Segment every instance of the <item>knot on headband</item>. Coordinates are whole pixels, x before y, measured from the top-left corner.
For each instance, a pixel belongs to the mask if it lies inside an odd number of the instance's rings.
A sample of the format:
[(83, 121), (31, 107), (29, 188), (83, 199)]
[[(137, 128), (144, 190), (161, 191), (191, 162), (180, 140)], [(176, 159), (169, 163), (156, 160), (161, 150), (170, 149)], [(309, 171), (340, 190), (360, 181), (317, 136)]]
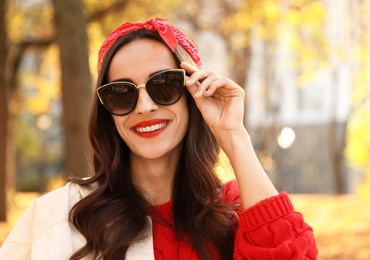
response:
[(156, 18), (157, 19), (152, 19), (142, 23), (132, 23), (128, 22), (123, 24), (111, 32), (109, 36), (105, 40), (99, 50), (98, 55), (98, 63), (97, 68), (100, 73), (101, 64), (104, 59), (106, 54), (111, 47), (116, 41), (120, 37), (127, 34), (140, 29), (144, 29), (158, 32), (160, 36), (173, 53), (178, 43), (181, 45), (191, 57), (198, 66), (201, 67), (201, 61), (198, 50), (196, 48), (186, 35), (185, 35), (177, 28), (166, 23), (164, 19)]

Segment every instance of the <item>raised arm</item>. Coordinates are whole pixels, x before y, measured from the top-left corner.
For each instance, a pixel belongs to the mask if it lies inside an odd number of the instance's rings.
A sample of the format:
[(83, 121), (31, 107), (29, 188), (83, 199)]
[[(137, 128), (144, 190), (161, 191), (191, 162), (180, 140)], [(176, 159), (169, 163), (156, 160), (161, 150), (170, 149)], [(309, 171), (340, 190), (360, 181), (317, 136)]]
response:
[(186, 84), (197, 105), (210, 129), (215, 136), (220, 146), (229, 158), (237, 179), (241, 193), (242, 202), (245, 209), (264, 199), (278, 194), (278, 193), (266, 174), (259, 161), (255, 153), (248, 133), (243, 124), (244, 104), (245, 93), (241, 87), (231, 80), (225, 77), (219, 75), (209, 69), (204, 69), (200, 70), (186, 63), (182, 63), (182, 68), (186, 70), (191, 75)]
[(245, 94), (243, 89), (230, 79), (223, 77), (208, 69), (198, 69), (183, 62), (181, 66), (191, 75), (186, 85), (207, 124), (231, 162), (238, 184), (242, 201), (243, 210), (240, 214), (234, 244), (234, 259), (290, 259), (316, 259), (318, 253), (311, 227), (305, 223), (301, 214), (295, 211), (286, 193), (278, 193), (262, 167), (256, 155), (251, 142), (250, 137), (243, 124), (244, 102)]

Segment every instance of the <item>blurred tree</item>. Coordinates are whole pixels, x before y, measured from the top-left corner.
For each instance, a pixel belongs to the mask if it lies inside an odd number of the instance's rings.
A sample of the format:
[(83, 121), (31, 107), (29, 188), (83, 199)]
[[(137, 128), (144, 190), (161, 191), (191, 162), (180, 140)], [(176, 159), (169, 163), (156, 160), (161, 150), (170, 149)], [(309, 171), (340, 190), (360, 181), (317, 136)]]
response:
[[(19, 122), (25, 119), (19, 115), (30, 113), (30, 117), (38, 117), (50, 111), (50, 98), (57, 99), (53, 93), (57, 89), (55, 79), (58, 75), (59, 68), (56, 64), (56, 59), (50, 58), (56, 52), (49, 49), (55, 49), (56, 35), (52, 20), (54, 16), (53, 7), (49, 0), (43, 0), (31, 2), (16, 0), (9, 2), (7, 13), (9, 23), (8, 28), (10, 42), (8, 65), (10, 90), (8, 101), (10, 109), (8, 118), (10, 127), (15, 130), (8, 133), (8, 173), (8, 184), (12, 183), (11, 187), (15, 187), (15, 175), (27, 167), (22, 167), (32, 162), (33, 165), (49, 156), (45, 151), (35, 152), (43, 137), (39, 134), (35, 136), (36, 131), (34, 122)], [(167, 17), (175, 1), (161, 0), (159, 4), (147, 9), (143, 1), (139, 0), (133, 1), (126, 1), (108, 0), (103, 2), (95, 0), (84, 0), (88, 33), (91, 35), (89, 45), (92, 50), (90, 58), (94, 76), (96, 72), (96, 50), (108, 33), (119, 24), (127, 20), (142, 20), (154, 16)], [(22, 64), (31, 56), (36, 55), (33, 66), (26, 70)], [(28, 146), (21, 142), (25, 138), (34, 145)], [(19, 87), (28, 86), (26, 91), (19, 92)], [(46, 62), (47, 73), (40, 71)], [(25, 96), (24, 93), (33, 93), (32, 96)], [(20, 129), (22, 125), (28, 127)]]
[(370, 98), (368, 98), (363, 104), (359, 105), (353, 113), (352, 113), (348, 123), (347, 146), (345, 151), (346, 157), (349, 161), (349, 165), (359, 170), (363, 173), (363, 177), (362, 182), (357, 188), (358, 193), (360, 197), (370, 199), (370, 119)]
[[(17, 137), (19, 128), (18, 124), (21, 119), (20, 115), (23, 99), (22, 93), (19, 92), (19, 88), (24, 82), (22, 76), (22, 65), (27, 58), (27, 51), (36, 49), (36, 53), (41, 55), (46, 48), (53, 42), (51, 22), (47, 19), (50, 15), (51, 5), (46, 1), (36, 1), (36, 2), (13, 0), (15, 1), (8, 1), (8, 6), (6, 14), (7, 18), (8, 46), (7, 76), (8, 88), (7, 102), (9, 110), (8, 115), (8, 125), (7, 148), (7, 189), (16, 189), (18, 166), (17, 154), (22, 156), (22, 149), (30, 148), (22, 144), (21, 150), (17, 150)], [(27, 125), (26, 130), (32, 129), (32, 125)]]
[(267, 70), (277, 74), (282, 68), (296, 70), (299, 86), (304, 85), (313, 75), (326, 56), (326, 47), (322, 27), (325, 16), (324, 5), (318, 0), (310, 0), (288, 1), (284, 0), (238, 1), (208, 0), (194, 0), (187, 2), (186, 6), (177, 10), (173, 16), (190, 23), (196, 32), (211, 30), (221, 36), (226, 45), (229, 56), (229, 75), (240, 85), (247, 89), (248, 76), (252, 39), (262, 39), (268, 45), (266, 50), (272, 59), (276, 56), (276, 52), (280, 40), (286, 43), (294, 56), (293, 64), (277, 64), (273, 59), (264, 65), (271, 67)]
[[(252, 21), (250, 15), (253, 9), (249, 4), (249, 1), (233, 1), (211, 0), (195, 0), (187, 2), (186, 6), (181, 6), (181, 8), (177, 8), (172, 16), (180, 21), (185, 21), (190, 24), (194, 31), (194, 36), (203, 31), (210, 31), (218, 35), (226, 46), (228, 54), (229, 65), (231, 68), (228, 67), (228, 75), (242, 87), (247, 88), (246, 84), (248, 77), (248, 72), (250, 57), (250, 47), (251, 25)], [(245, 106), (246, 113), (244, 121), (247, 122), (247, 106)]]
[[(259, 45), (258, 56), (262, 51), (263, 59), (258, 61), (263, 63), (260, 73), (262, 80), (259, 93), (263, 93), (263, 106), (266, 113), (265, 125), (261, 126), (267, 131), (259, 131), (255, 139), (256, 148), (262, 151), (272, 151), (275, 162), (273, 165), (279, 165), (278, 159), (279, 149), (276, 141), (282, 127), (279, 118), (279, 113), (281, 102), (278, 97), (282, 86), (278, 83), (279, 73), (289, 71), (297, 75), (297, 87), (304, 87), (308, 81), (312, 79), (319, 67), (324, 65), (327, 53), (324, 33), (322, 29), (325, 18), (325, 7), (321, 0), (303, 0), (289, 1), (285, 0), (237, 1), (209, 0), (194, 0), (189, 2), (177, 11), (174, 16), (191, 24), (195, 35), (205, 31), (210, 31), (217, 34), (226, 46), (228, 56), (228, 75), (248, 92), (248, 87), (252, 44), (252, 40)], [(278, 58), (281, 45), (288, 49), (291, 57), (283, 59)], [(245, 124), (248, 128), (248, 97), (245, 106)], [(275, 184), (281, 189), (281, 182)], [(279, 175), (279, 169), (274, 169)], [(217, 56), (218, 52), (213, 54)]]
[(350, 166), (360, 170), (363, 174), (363, 182), (358, 188), (359, 195), (370, 200), (370, 111), (370, 26), (370, 21), (368, 16), (370, 9), (370, 1), (355, 0), (357, 1), (351, 1), (351, 8), (353, 9), (354, 17), (351, 21), (351, 27), (353, 36), (357, 43), (354, 47), (354, 51), (350, 53), (353, 58), (356, 69), (353, 79), (354, 79), (352, 101), (352, 105), (347, 126), (347, 134), (345, 154)]
[(88, 175), (88, 169), (87, 152), (88, 148), (87, 127), (88, 116), (90, 107), (92, 91), (92, 81), (88, 61), (88, 42), (86, 28), (86, 18), (84, 12), (83, 4), (81, 0), (53, 0), (55, 11), (55, 20), (57, 31), (57, 39), (60, 50), (61, 72), (61, 79), (63, 98), (64, 123), (65, 135), (65, 171), (67, 175), (83, 177)]
[(7, 132), (7, 98), (6, 84), (5, 73), (7, 52), (6, 31), (5, 12), (6, 14), (6, 0), (0, 0), (0, 221), (6, 221), (6, 194), (5, 190), (6, 174), (6, 154)]
[[(86, 29), (86, 18), (88, 22), (98, 21), (102, 28), (107, 25), (107, 21), (110, 21), (108, 33), (116, 26), (125, 21), (120, 17), (125, 17), (125, 20), (136, 20), (153, 15), (160, 5), (158, 2), (151, 9), (147, 9), (142, 1), (86, 1), (87, 17), (84, 16), (84, 13), (82, 1), (65, 0), (54, 0), (55, 12), (55, 18), (58, 34), (58, 43), (60, 48), (61, 60), (62, 84), (66, 147), (65, 154), (65, 169), (66, 173), (81, 177), (86, 175), (88, 165), (85, 151), (88, 146), (86, 124), (90, 107), (90, 103), (92, 88), (92, 83), (88, 63), (88, 53)], [(172, 1), (160, 1), (166, 4), (161, 8), (168, 11), (165, 7), (171, 5)], [(95, 40), (101, 38), (94, 35)], [(103, 36), (106, 36), (107, 32), (103, 32)], [(131, 17), (127, 14), (131, 13)]]
[(17, 189), (21, 191), (32, 191), (36, 190), (42, 192), (45, 186), (45, 182), (59, 174), (63, 173), (63, 132), (61, 124), (62, 110), (60, 83), (60, 75), (58, 67), (59, 56), (58, 47), (53, 43), (48, 49), (31, 47), (25, 50), (18, 75), (19, 88), (17, 92), (18, 101), (17, 110), (16, 126), (14, 131), (17, 155)]

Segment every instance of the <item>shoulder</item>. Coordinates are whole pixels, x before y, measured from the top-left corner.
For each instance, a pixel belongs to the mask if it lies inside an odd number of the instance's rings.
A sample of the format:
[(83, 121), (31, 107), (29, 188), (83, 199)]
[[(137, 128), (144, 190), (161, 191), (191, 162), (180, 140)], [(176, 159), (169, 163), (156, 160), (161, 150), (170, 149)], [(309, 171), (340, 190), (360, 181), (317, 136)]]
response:
[(94, 185), (86, 186), (82, 186), (78, 184), (72, 182), (68, 182), (67, 184), (62, 187), (54, 190), (36, 199), (36, 201), (44, 201), (61, 198), (68, 198), (69, 200), (73, 200), (76, 198), (80, 199), (87, 196), (89, 194), (96, 189)]
[[(3, 244), (0, 250), (0, 258), (7, 256), (12, 256), (12, 259), (28, 259), (32, 253), (32, 258), (41, 259), (36, 256), (46, 253), (43, 249), (46, 245), (55, 246), (64, 241), (65, 245), (64, 249), (68, 251), (68, 241), (76, 237), (70, 229), (69, 220), (68, 221), (70, 209), (81, 199), (94, 190), (94, 187), (85, 188), (79, 185), (72, 183), (67, 183), (65, 186), (50, 192), (40, 197), (31, 203), (11, 232)], [(59, 248), (55, 248), (54, 252), (58, 253)]]
[(80, 200), (91, 192), (94, 188), (85, 188), (74, 183), (69, 182), (64, 186), (46, 194), (33, 201), (26, 210), (10, 235), (18, 230), (23, 230), (25, 234), (31, 234), (36, 235), (57, 224), (63, 222), (68, 222), (69, 213), (72, 207)]
[(235, 202), (240, 200), (240, 193), (238, 184), (236, 180), (232, 180), (230, 181), (225, 183), (222, 188), (221, 195), (221, 201), (224, 202), (228, 203), (229, 202)]
[(31, 206), (32, 206), (36, 209), (42, 209), (44, 208), (49, 210), (54, 209), (58, 211), (62, 209), (68, 210), (76, 203), (81, 199), (86, 196), (93, 191), (93, 187), (86, 188), (72, 182), (68, 182), (65, 186), (62, 187), (45, 194), (34, 201)]
[(74, 205), (80, 200), (91, 192), (93, 188), (85, 188), (79, 185), (74, 183), (69, 182), (64, 186), (45, 194), (32, 202), (23, 215), (20, 222), (30, 222), (28, 226), (32, 226), (33, 232), (38, 232), (38, 231), (53, 225), (59, 222), (68, 221), (69, 212)]
[(68, 221), (69, 212), (75, 204), (94, 190), (94, 187), (84, 187), (74, 183), (68, 182), (65, 186), (50, 192), (42, 196), (34, 201), (33, 205), (32, 205), (35, 216), (37, 216), (35, 224), (40, 227), (45, 225), (47, 223), (51, 224), (55, 223), (59, 221)]

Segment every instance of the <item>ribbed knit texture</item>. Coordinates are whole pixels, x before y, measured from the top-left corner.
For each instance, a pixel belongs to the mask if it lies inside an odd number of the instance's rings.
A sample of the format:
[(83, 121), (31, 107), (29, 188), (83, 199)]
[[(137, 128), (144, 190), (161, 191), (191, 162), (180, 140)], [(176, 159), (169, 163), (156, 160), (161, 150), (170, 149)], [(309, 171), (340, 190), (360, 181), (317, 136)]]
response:
[[(282, 259), (286, 260), (297, 259), (317, 259), (317, 250), (311, 227), (304, 223), (302, 215), (295, 211), (286, 193), (280, 193), (279, 195), (265, 200), (246, 210), (240, 212), (239, 219), (239, 226), (236, 232), (236, 236), (234, 246), (234, 259)], [(188, 259), (201, 259), (192, 247), (177, 238), (172, 228), (172, 201), (163, 204), (154, 206), (161, 217), (153, 213), (152, 215), (153, 223), (153, 234), (155, 259), (158, 260), (164, 259), (168, 260), (177, 259), (183, 260)], [(222, 201), (231, 202), (239, 199), (240, 197), (236, 180), (225, 184), (222, 194)]]
[(158, 216), (152, 216), (153, 222), (153, 231), (154, 251), (155, 259), (201, 259), (196, 253), (192, 247), (177, 238), (172, 228), (173, 221), (172, 218), (172, 201), (155, 207), (167, 223), (163, 223), (163, 219), (158, 218)]

